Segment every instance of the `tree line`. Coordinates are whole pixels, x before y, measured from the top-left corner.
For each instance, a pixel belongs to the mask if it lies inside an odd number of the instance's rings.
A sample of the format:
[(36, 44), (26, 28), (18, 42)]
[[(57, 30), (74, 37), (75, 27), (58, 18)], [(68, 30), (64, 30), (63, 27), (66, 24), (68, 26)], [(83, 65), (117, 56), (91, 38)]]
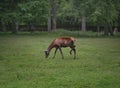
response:
[(8, 29), (12, 29), (12, 33), (16, 33), (18, 30), (19, 25), (28, 25), (29, 29), (31, 26), (32, 25), (48, 25), (48, 31), (55, 31), (56, 29), (56, 25), (80, 25), (81, 28), (80, 29), (85, 32), (86, 31), (86, 27), (87, 25), (96, 26), (98, 31), (100, 30), (100, 26), (103, 26), (104, 28), (104, 34), (107, 35), (110, 33), (110, 35), (113, 35), (112, 26), (120, 26), (120, 5), (120, 0), (78, 0), (1, 0), (0, 3), (0, 26), (2, 27), (2, 31), (6, 31)]

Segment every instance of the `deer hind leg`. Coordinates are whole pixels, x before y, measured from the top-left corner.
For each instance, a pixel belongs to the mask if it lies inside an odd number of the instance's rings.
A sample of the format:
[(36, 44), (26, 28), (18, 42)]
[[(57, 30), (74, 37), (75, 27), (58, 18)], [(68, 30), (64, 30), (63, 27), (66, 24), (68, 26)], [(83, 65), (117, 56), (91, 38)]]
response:
[(73, 49), (74, 53), (74, 59), (76, 59), (76, 49), (75, 48)]
[(70, 53), (71, 56), (73, 50), (71, 48)]
[(58, 49), (59, 48), (56, 48), (54, 54), (53, 58), (55, 58), (56, 53)]
[(72, 54), (72, 50), (73, 52), (75, 48), (75, 45), (70, 46), (71, 50), (70, 51), (70, 56)]
[(71, 48), (70, 53), (71, 55), (73, 50), (74, 52), (74, 59), (76, 59), (76, 52), (75, 45), (71, 47), (69, 48)]
[(62, 56), (62, 59), (64, 59), (64, 58), (61, 47), (58, 48)]

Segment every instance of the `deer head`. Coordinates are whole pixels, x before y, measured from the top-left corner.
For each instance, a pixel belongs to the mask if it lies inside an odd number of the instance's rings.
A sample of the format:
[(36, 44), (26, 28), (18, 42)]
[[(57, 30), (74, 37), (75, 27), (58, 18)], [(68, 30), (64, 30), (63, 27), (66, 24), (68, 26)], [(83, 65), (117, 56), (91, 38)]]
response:
[(49, 54), (49, 51), (48, 50), (44, 51), (45, 53), (45, 58), (48, 58)]

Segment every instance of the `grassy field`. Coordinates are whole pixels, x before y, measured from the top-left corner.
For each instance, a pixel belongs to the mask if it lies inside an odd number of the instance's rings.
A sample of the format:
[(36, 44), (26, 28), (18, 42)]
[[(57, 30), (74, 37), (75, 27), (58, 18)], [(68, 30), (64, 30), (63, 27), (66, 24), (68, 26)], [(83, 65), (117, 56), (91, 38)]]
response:
[(120, 88), (120, 38), (77, 38), (76, 42), (77, 58), (76, 60), (73, 60), (73, 55), (69, 55), (69, 48), (63, 48), (64, 55), (65, 59), (63, 61), (60, 54), (58, 51), (56, 56), (53, 60), (52, 58), (53, 54), (53, 49), (48, 59), (45, 59), (44, 52), (44, 51), (48, 46), (50, 43), (56, 36), (48, 35), (31, 35), (27, 34), (29, 35), (1, 35), (0, 38), (0, 88)]

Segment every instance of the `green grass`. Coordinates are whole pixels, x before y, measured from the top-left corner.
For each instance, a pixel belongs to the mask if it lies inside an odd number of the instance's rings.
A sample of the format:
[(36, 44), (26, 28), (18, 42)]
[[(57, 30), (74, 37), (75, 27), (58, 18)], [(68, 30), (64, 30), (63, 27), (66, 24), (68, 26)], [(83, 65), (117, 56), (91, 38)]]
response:
[(57, 37), (57, 33), (54, 37), (52, 34), (43, 33), (35, 35), (33, 34), (26, 34), (10, 35), (8, 34), (4, 35), (0, 35), (0, 88), (120, 88), (120, 38), (77, 38), (76, 42), (77, 58), (76, 60), (73, 60), (73, 55), (69, 55), (69, 48), (63, 48), (64, 55), (65, 59), (63, 61), (60, 54), (58, 51), (56, 56), (53, 60), (52, 58), (53, 54), (53, 49), (48, 59), (45, 59), (44, 55), (44, 51), (55, 37)]
[[(115, 36), (108, 36), (104, 35), (104, 32), (98, 32), (100, 33), (96, 32), (88, 31), (84, 32), (80, 31), (70, 31), (63, 29), (57, 29), (56, 31), (52, 32), (48, 32), (40, 31), (42, 32), (37, 31), (31, 32), (18, 32), (15, 34), (20, 35), (25, 35), (23, 36), (29, 35), (33, 35), (31, 36), (36, 35), (44, 36), (44, 35), (53, 37), (60, 36), (71, 36), (79, 38), (120, 38), (120, 32), (118, 32), (115, 34), (113, 35)], [(7, 35), (11, 34), (11, 32), (0, 32), (0, 35), (4, 35), (2, 36)]]

